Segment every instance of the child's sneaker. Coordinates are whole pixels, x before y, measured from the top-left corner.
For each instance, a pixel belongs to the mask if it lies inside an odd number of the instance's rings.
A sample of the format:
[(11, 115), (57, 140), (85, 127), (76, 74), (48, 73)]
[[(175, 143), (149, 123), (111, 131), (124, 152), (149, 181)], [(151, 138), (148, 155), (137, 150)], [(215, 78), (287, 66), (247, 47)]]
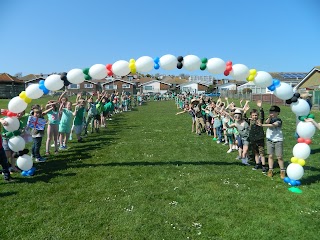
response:
[(251, 169), (253, 170), (257, 170), (262, 167), (260, 166), (262, 165), (257, 164)]
[(262, 173), (265, 174), (267, 173), (267, 168), (263, 166), (262, 169)]
[(219, 140), (215, 142), (218, 144), (221, 142)]
[(45, 162), (47, 160), (45, 158), (41, 157), (40, 158), (36, 158), (36, 160), (34, 161), (39, 162)]
[(247, 165), (245, 166), (250, 166), (249, 162), (248, 164), (248, 159), (246, 158), (242, 158), (242, 164)]
[(228, 145), (230, 143), (226, 142), (225, 141), (224, 145)]
[(232, 149), (230, 149), (226, 152), (229, 153), (233, 152), (232, 151)]
[(239, 160), (241, 159), (241, 156), (238, 156), (234, 159)]
[(286, 174), (285, 175), (285, 170), (281, 170), (280, 173), (281, 180), (282, 179), (284, 179)]
[(273, 177), (273, 169), (269, 169), (268, 173), (267, 174), (268, 177)]

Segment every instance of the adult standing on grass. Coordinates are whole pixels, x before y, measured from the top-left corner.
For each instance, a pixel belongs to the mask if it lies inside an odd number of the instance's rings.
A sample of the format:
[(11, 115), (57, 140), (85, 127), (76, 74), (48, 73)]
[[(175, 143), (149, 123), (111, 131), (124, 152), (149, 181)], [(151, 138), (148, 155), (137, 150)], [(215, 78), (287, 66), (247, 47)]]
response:
[(273, 158), (274, 154), (277, 158), (280, 169), (280, 176), (283, 180), (285, 177), (285, 171), (283, 157), (283, 141), (282, 124), (282, 120), (278, 117), (280, 113), (280, 108), (275, 105), (270, 107), (269, 113), (269, 117), (266, 119), (266, 123), (261, 125), (264, 127), (267, 127), (266, 135), (267, 141), (267, 145), (268, 163), (269, 167), (268, 174), (269, 177), (273, 177), (274, 173), (273, 168), (274, 162)]

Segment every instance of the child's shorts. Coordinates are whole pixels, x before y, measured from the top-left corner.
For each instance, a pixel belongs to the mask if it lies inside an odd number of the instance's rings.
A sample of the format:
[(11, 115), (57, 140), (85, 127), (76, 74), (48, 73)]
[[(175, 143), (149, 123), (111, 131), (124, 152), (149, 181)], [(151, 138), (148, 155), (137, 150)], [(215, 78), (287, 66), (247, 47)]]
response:
[(74, 125), (74, 131), (76, 135), (80, 135), (82, 131), (83, 125)]

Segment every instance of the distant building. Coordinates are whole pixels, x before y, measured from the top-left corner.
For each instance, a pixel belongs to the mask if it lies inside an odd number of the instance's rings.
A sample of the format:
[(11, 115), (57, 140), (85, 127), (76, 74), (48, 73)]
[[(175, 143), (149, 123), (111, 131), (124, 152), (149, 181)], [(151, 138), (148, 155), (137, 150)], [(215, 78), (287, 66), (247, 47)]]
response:
[(208, 85), (202, 84), (203, 83), (191, 82), (187, 82), (189, 83), (185, 83), (178, 85), (180, 89), (181, 92), (184, 93), (198, 94), (202, 94), (205, 93), (208, 89)]
[(114, 79), (113, 81), (109, 81), (105, 83), (102, 83), (102, 87), (106, 92), (110, 94), (114, 92), (118, 92), (120, 93), (124, 92), (128, 94), (133, 95), (137, 93), (136, 83), (130, 82), (132, 81), (127, 81), (120, 79)]
[(21, 92), (25, 90), (24, 82), (21, 80), (9, 74), (5, 73), (1, 73), (0, 76), (0, 98), (5, 98), (7, 99), (12, 98), (19, 95)]
[(158, 80), (151, 80), (153, 81), (146, 82), (139, 85), (140, 89), (140, 92), (145, 93), (155, 94), (158, 93), (162, 94), (167, 92), (173, 84), (166, 83)]

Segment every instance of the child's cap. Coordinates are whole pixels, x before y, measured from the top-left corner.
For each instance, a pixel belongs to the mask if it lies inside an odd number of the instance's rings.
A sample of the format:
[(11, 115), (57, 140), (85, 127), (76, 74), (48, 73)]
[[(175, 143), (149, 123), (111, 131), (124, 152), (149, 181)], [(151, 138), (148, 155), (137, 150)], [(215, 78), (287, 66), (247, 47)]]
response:
[(274, 105), (272, 107), (271, 105), (269, 112), (276, 112), (280, 113), (280, 108), (278, 106)]
[(240, 109), (236, 109), (234, 112), (234, 114), (241, 114), (242, 116), (242, 111)]

